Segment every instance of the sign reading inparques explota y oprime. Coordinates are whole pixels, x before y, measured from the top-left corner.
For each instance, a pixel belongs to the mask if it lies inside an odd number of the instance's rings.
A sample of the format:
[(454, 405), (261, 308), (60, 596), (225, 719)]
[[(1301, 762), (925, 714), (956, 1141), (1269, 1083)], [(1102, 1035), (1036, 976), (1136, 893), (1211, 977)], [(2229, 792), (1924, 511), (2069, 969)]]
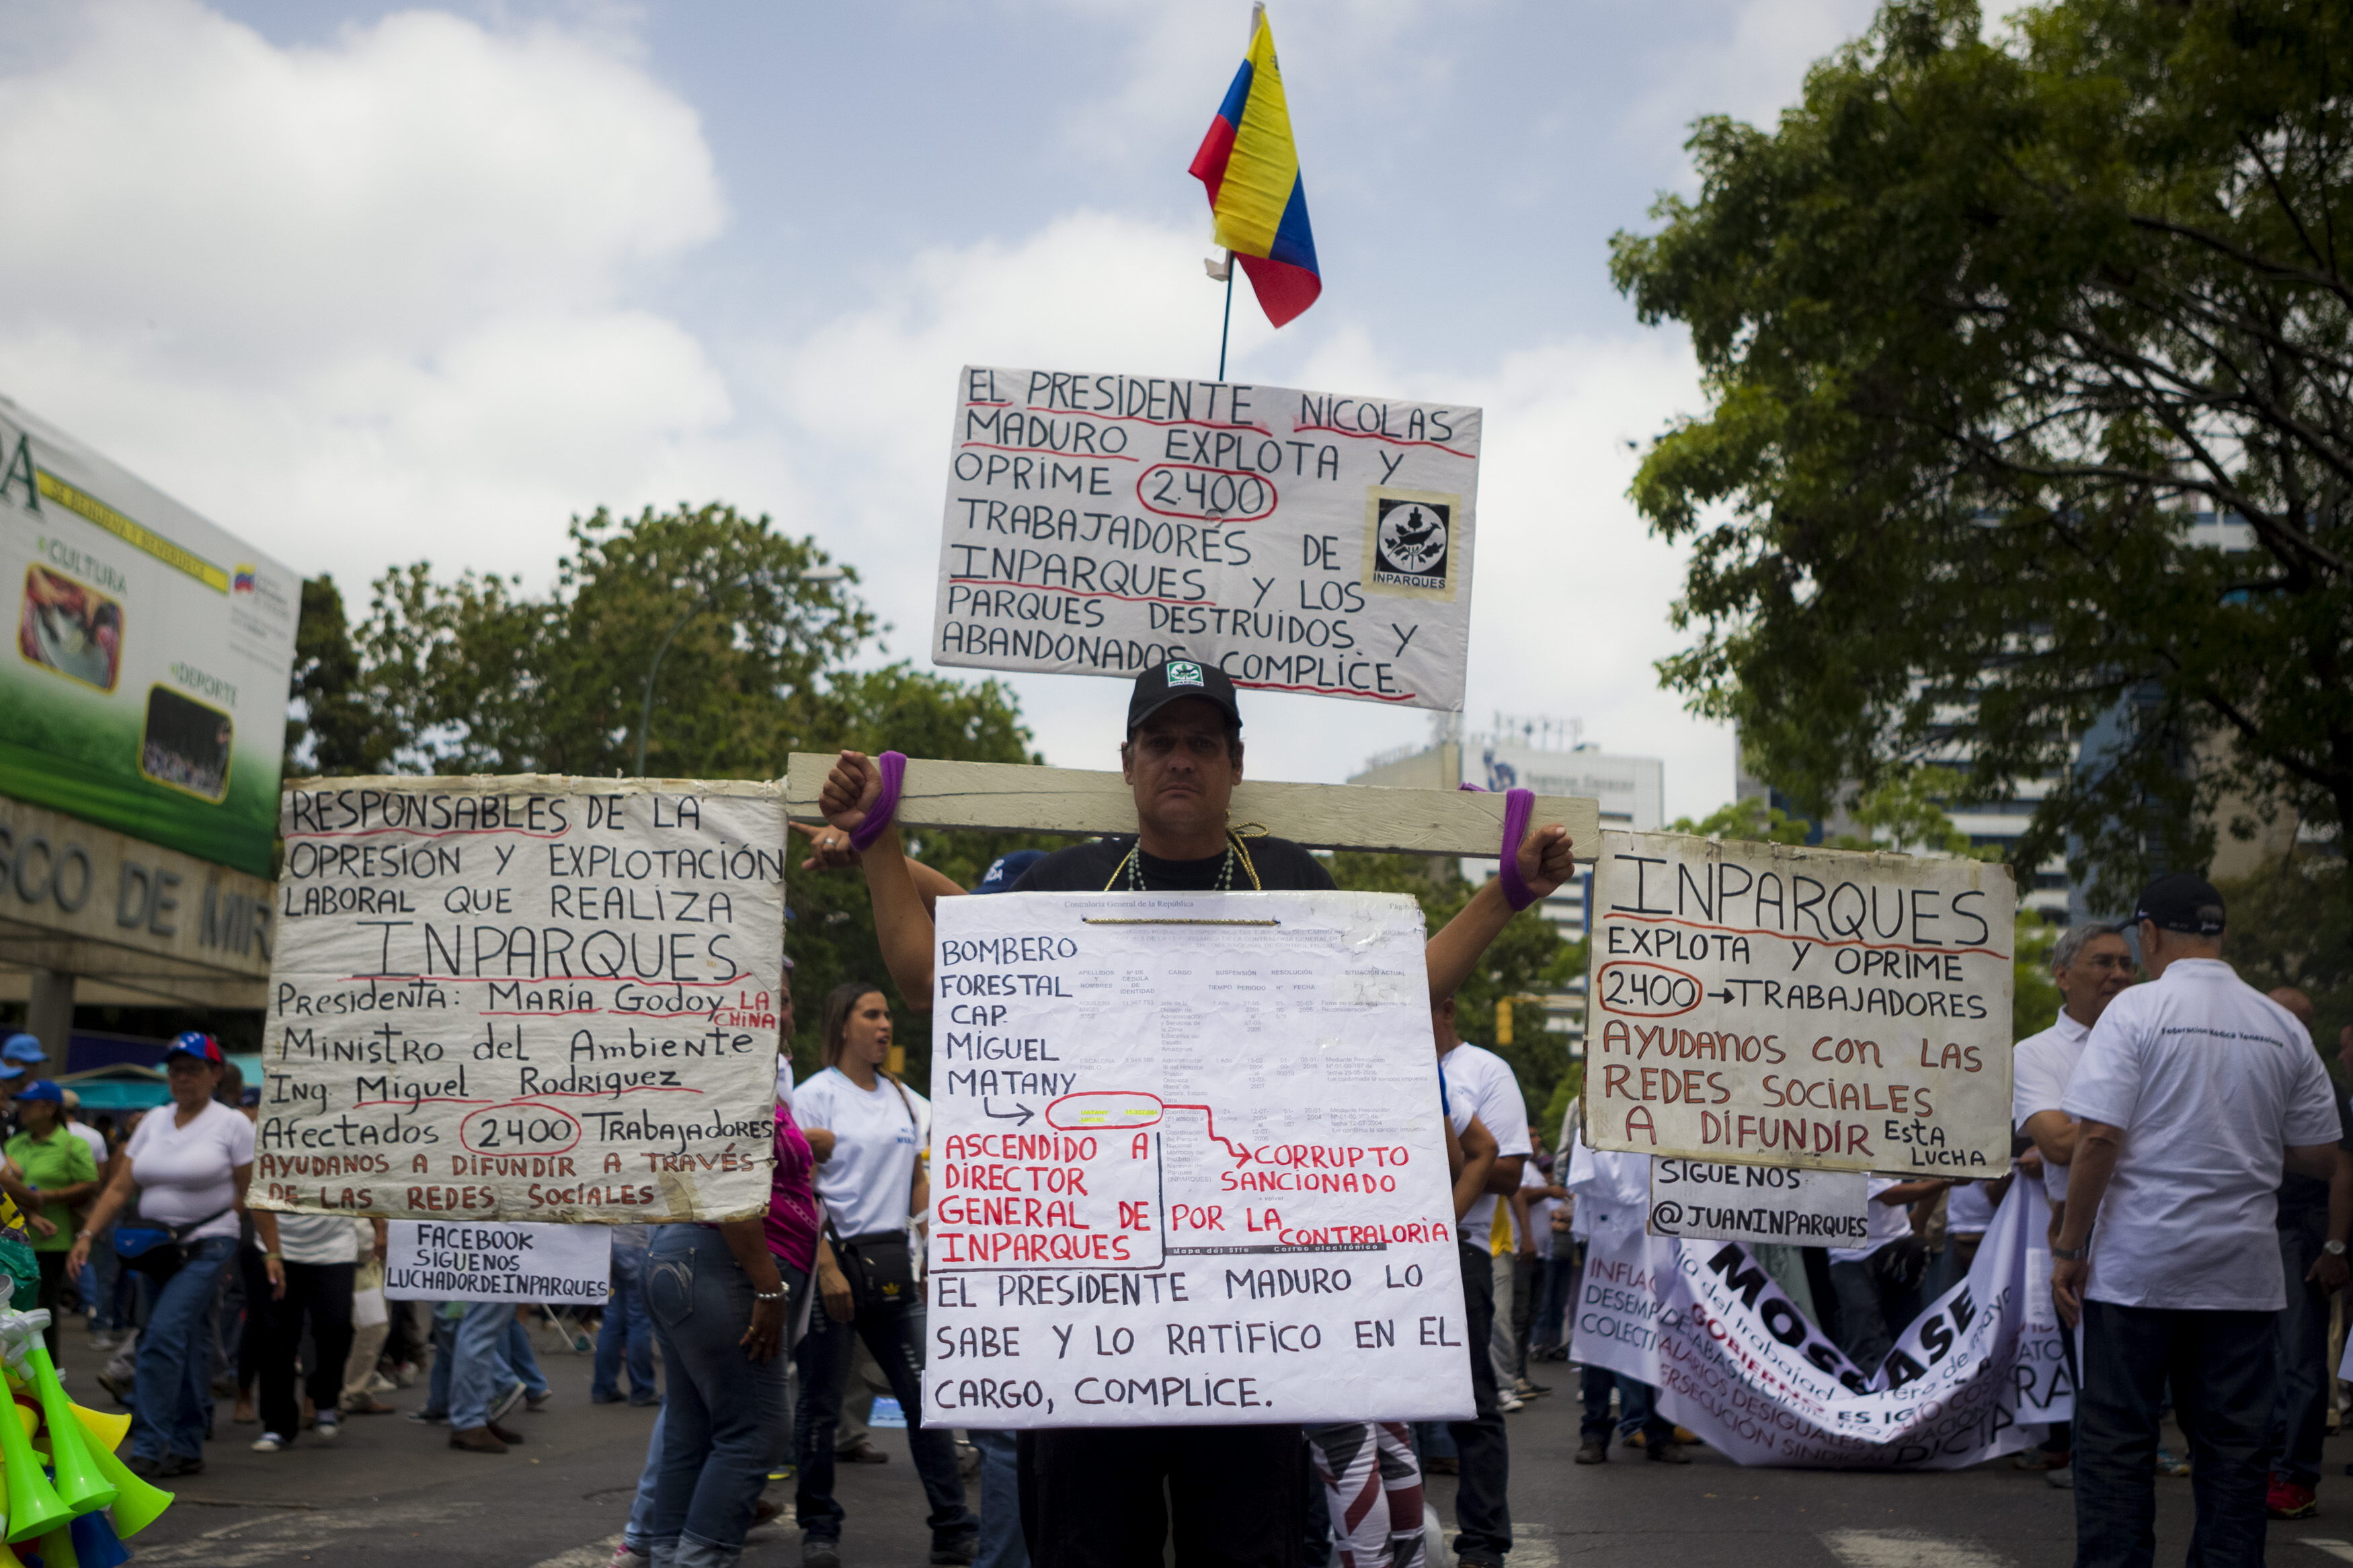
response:
[(937, 664), (1124, 678), (1172, 658), (1216, 664), (1240, 685), (1449, 710), (1463, 706), (1482, 416), (1476, 408), (1185, 379), (966, 366), (959, 376), (932, 655)]
[(284, 857), (263, 1048), (264, 1074), (252, 1195), (255, 1206), (423, 1219), (647, 1223), (744, 1217), (765, 1209), (772, 1158), (786, 830), (781, 786), (762, 783), (520, 777), (349, 778), (290, 784), (281, 801)]
[(1992, 1177), (2009, 1163), (2014, 885), (2008, 867), (1983, 862), (1607, 831), (1596, 868), (1585, 1130), (1593, 1147), (1712, 1161)]

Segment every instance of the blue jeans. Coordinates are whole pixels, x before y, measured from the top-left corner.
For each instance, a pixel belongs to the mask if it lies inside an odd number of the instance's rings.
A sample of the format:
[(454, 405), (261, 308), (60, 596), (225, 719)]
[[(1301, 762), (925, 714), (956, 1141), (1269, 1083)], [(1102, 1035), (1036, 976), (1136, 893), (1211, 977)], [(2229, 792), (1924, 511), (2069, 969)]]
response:
[(659, 1485), (665, 1444), (667, 1407), (659, 1408), (649, 1434), (648, 1450), (624, 1532), (624, 1542), (633, 1552), (645, 1556), (651, 1555), (650, 1533), (653, 1529)]
[(2186, 1560), (2190, 1568), (2261, 1568), (2266, 1531), (2264, 1434), (2274, 1406), (2276, 1334), (2273, 1312), (2161, 1310), (2086, 1300), (2083, 1323), (2083, 1377), (2073, 1421), (2077, 1568), (2149, 1568), (2154, 1557), (2155, 1460), (2162, 1406), (2168, 1380), (2189, 1446), (2196, 1520)]
[[(1654, 1388), (1622, 1373), (1592, 1365), (1581, 1367), (1580, 1380), (1583, 1408), (1579, 1436), (1585, 1441), (1609, 1444), (1614, 1430), (1641, 1426), (1647, 1446), (1673, 1442), (1672, 1425), (1656, 1415)], [(1612, 1387), (1618, 1392), (1620, 1407), (1618, 1419), (1613, 1423), (1608, 1411)]]
[[(781, 1353), (763, 1364), (751, 1360), (739, 1343), (754, 1312), (754, 1286), (716, 1226), (676, 1223), (659, 1230), (648, 1254), (646, 1287), (648, 1307), (670, 1371), (670, 1389), (660, 1423), (663, 1432), (662, 1459), (647, 1539), (657, 1568), (725, 1568), (738, 1559), (756, 1503), (777, 1454), (786, 1417), (786, 1362)], [(780, 1266), (787, 1292), (786, 1319), (807, 1279), (802, 1271)]]
[(2277, 1231), (2284, 1273), (2285, 1306), (2275, 1320), (2278, 1345), (2277, 1394), (2265, 1436), (2268, 1473), (2302, 1487), (2316, 1488), (2319, 1479), (2331, 1368), (2327, 1364), (2328, 1293), (2306, 1279), (2327, 1238), (2326, 1209), (2308, 1209), (2301, 1214), (2282, 1213)]
[(149, 1282), (152, 1308), (137, 1348), (132, 1450), (136, 1457), (157, 1460), (170, 1454), (201, 1459), (212, 1409), (213, 1342), (209, 1320), (220, 1279), (238, 1247), (236, 1237), (216, 1237), (194, 1244), (188, 1262), (158, 1289)]
[(1020, 1527), (1017, 1437), (1012, 1431), (973, 1428), (966, 1435), (979, 1453), (981, 1501), (976, 1568), (1029, 1568), (1029, 1560)]
[(537, 1363), (528, 1331), (510, 1306), (503, 1352), (512, 1379), (519, 1379), (524, 1384), (527, 1395), (533, 1399), (543, 1398), (551, 1390)]
[(642, 1249), (616, 1247), (612, 1255), (611, 1289), (596, 1343), (591, 1394), (596, 1401), (609, 1402), (619, 1398), (618, 1382), (626, 1360), (633, 1403), (652, 1403), (657, 1397), (652, 1355), (653, 1331), (647, 1310), (642, 1274), (647, 1255)]
[(516, 1326), (511, 1301), (469, 1302), (455, 1325), (448, 1413), (452, 1432), (481, 1427), (488, 1425), (490, 1407), (516, 1380), (507, 1358), (508, 1331)]
[(812, 1315), (809, 1331), (796, 1351), (803, 1388), (797, 1426), (797, 1466), (796, 1513), (807, 1539), (839, 1540), (846, 1513), (834, 1496), (835, 1435), (857, 1338), (864, 1339), (908, 1418), (907, 1441), (931, 1510), (927, 1517), (935, 1548), (947, 1548), (974, 1534), (977, 1526), (965, 1502), (964, 1489), (949, 1432), (923, 1422), (921, 1384), (926, 1313), (920, 1290), (911, 1301), (859, 1303), (851, 1323), (835, 1323), (820, 1306)]

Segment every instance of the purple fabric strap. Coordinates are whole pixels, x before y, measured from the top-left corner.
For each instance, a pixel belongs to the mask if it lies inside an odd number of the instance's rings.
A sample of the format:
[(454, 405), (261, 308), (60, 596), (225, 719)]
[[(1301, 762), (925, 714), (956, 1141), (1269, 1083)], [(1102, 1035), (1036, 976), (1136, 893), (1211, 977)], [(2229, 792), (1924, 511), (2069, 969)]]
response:
[[(1506, 900), (1514, 912), (1525, 910), (1537, 899), (1521, 876), (1516, 866), (1516, 850), (1528, 828), (1533, 813), (1534, 793), (1523, 787), (1507, 790), (1500, 858), (1500, 879)], [(1482, 786), (1467, 783), (1458, 785), (1460, 792), (1488, 793)]]
[(881, 788), (878, 800), (860, 824), (849, 837), (852, 850), (862, 852), (873, 843), (892, 822), (899, 801), (906, 760), (904, 753), (887, 750), (877, 758), (881, 778)]

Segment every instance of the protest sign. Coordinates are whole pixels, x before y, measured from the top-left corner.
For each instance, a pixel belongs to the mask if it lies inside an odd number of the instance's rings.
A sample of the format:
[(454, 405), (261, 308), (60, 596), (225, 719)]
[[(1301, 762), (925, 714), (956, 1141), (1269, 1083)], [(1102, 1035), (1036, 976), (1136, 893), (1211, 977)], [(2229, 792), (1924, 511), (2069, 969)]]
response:
[(395, 1221), (388, 1224), (384, 1297), (394, 1300), (501, 1300), (558, 1304), (604, 1305), (609, 1295), (611, 1231), (605, 1226), (464, 1221)]
[(1820, 1468), (1957, 1468), (2021, 1448), (2039, 1436), (2041, 1425), (2072, 1418), (2073, 1392), (2049, 1292), (2048, 1205), (2037, 1184), (2016, 1182), (1989, 1229), (1965, 1280), (1939, 1295), (1903, 1333), (1883, 1366), (1868, 1378), (1791, 1302), (1740, 1242), (1654, 1239), (1631, 1231), (1593, 1243), (1572, 1319), (1571, 1357), (1627, 1374), (1658, 1388), (1660, 1412), (1740, 1464)]
[(1467, 1418), (1472, 1407), (1419, 907), (1398, 895), (1271, 892), (1194, 895), (1026, 894), (940, 901), (936, 963), (926, 1421), (1005, 1427)]
[(1591, 984), (1594, 1014), (1584, 1107), (1587, 1140), (1597, 1149), (1837, 1170), (1997, 1176), (2008, 1168), (2014, 885), (2007, 867), (1981, 862), (1605, 831), (1596, 868)]
[(765, 1208), (772, 1153), (785, 837), (781, 788), (774, 784), (518, 777), (304, 780), (284, 794), (278, 941), (271, 972), (253, 1189), (255, 1206), (405, 1217), (644, 1223), (739, 1217)]
[(932, 655), (936, 664), (1128, 678), (1171, 658), (1218, 665), (1240, 685), (1449, 710), (1461, 709), (1470, 611), (1482, 414), (1474, 408), (1183, 379), (967, 366), (959, 374)]
[(1650, 1236), (1824, 1247), (1861, 1245), (1867, 1234), (1866, 1178), (1855, 1173), (1754, 1165), (1722, 1164), (1661, 1157), (1651, 1163), (1647, 1228)]

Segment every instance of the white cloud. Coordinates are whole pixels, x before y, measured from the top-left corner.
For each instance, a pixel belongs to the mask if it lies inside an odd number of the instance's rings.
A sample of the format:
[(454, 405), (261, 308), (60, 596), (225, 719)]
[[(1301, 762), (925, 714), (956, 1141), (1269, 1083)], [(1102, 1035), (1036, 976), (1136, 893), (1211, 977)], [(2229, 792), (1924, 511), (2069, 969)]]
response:
[(186, 0), (119, 0), (97, 7), (47, 56), (0, 77), (0, 186), (21, 215), (0, 255), (0, 386), (303, 571), (334, 570), (350, 589), (396, 558), (545, 572), (569, 512), (643, 487), (667, 451), (723, 423), (731, 405), (719, 373), (684, 329), (627, 302), (641, 278), (720, 233), (727, 214), (694, 112), (630, 61), (547, 25), (499, 34), (445, 14), (401, 13), (315, 47), (284, 48)]

